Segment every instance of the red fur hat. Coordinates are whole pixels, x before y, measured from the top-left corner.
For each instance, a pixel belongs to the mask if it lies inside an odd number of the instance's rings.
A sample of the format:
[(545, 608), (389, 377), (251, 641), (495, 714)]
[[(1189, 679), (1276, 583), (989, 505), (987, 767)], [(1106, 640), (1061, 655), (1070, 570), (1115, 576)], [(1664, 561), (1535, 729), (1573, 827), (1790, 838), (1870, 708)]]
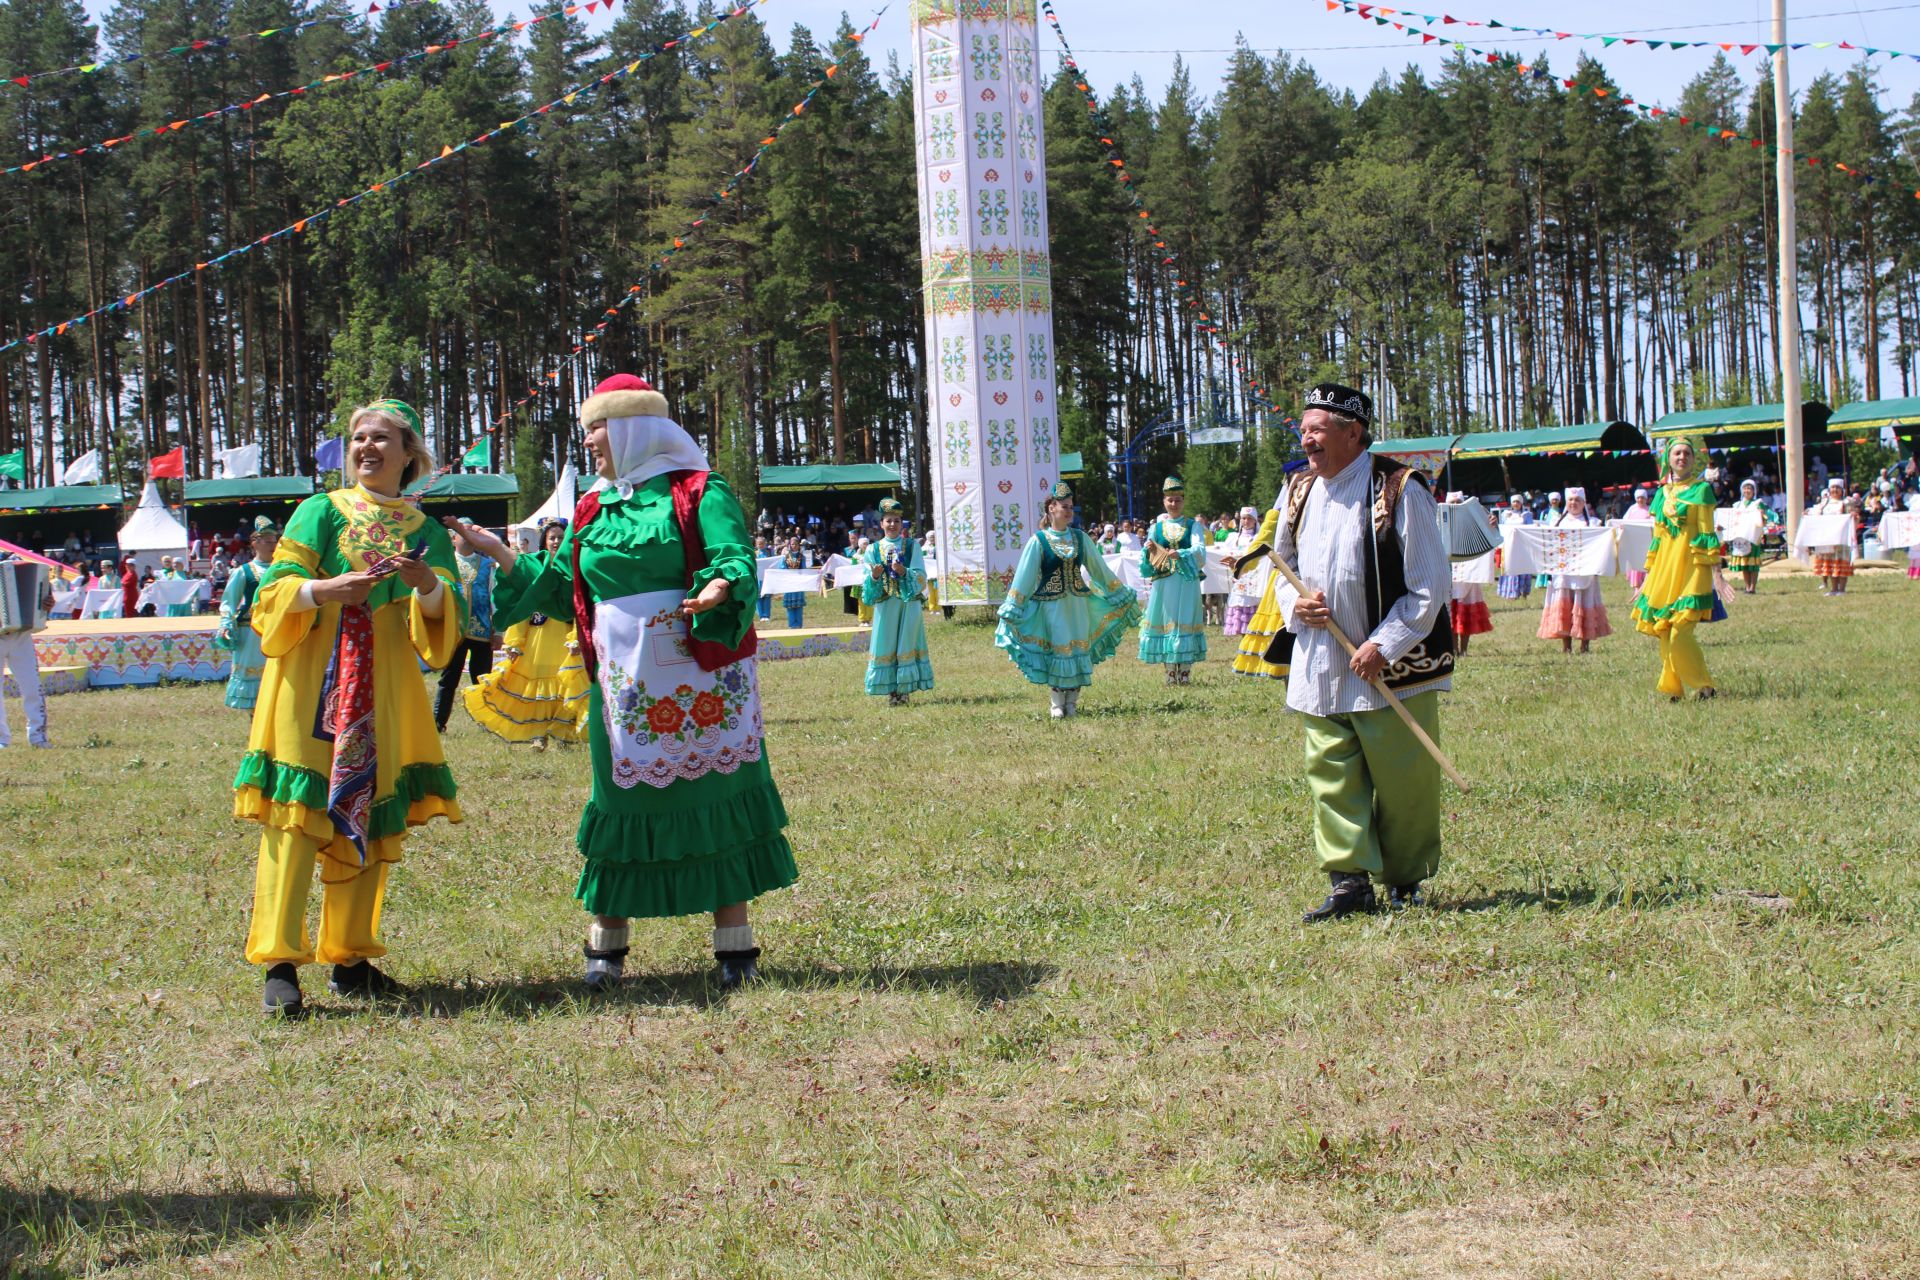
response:
[(631, 374), (619, 374), (603, 380), (580, 406), (580, 420), (584, 428), (608, 419), (639, 417), (669, 417), (667, 399), (644, 379)]

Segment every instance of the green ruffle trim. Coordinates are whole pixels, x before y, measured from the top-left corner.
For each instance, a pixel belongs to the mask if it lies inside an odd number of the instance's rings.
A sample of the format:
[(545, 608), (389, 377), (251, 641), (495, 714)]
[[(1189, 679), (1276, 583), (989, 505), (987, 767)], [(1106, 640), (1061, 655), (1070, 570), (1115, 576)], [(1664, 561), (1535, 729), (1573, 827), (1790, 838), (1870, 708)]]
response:
[(1715, 500), (1712, 490), (1703, 480), (1689, 485), (1672, 498), (1674, 509), (1673, 515), (1678, 522), (1669, 519), (1666, 510), (1667, 500), (1663, 492), (1661, 501), (1654, 504), (1652, 508), (1656, 523), (1671, 535), (1679, 535), (1683, 532), (1690, 508), (1695, 505), (1712, 505)]
[[(577, 829), (577, 847), (588, 862), (656, 866), (684, 861), (697, 861), (774, 838), (788, 825), (788, 814), (770, 773), (764, 773), (762, 782), (723, 802), (658, 812), (618, 812), (590, 798)], [(657, 792), (641, 783), (650, 798)]]
[(662, 863), (586, 861), (574, 894), (584, 908), (596, 914), (632, 918), (667, 918), (709, 913), (728, 905), (747, 902), (765, 893), (795, 884), (798, 872), (789, 841), (779, 832), (752, 843), (703, 857)]
[(1691, 612), (1711, 616), (1715, 598), (1712, 593), (1681, 596), (1665, 607), (1650, 607), (1644, 594), (1637, 597), (1633, 609), (1634, 616), (1638, 619), (1650, 622), (1665, 621), (1680, 613)]
[(1697, 550), (1711, 552), (1720, 551), (1722, 543), (1716, 532), (1693, 536), (1690, 540), (1690, 545)]
[[(329, 779), (309, 769), (276, 761), (267, 752), (253, 751), (242, 757), (233, 785), (235, 790), (253, 787), (268, 801), (279, 804), (298, 804), (323, 815), (328, 806)], [(421, 762), (406, 766), (399, 772), (394, 793), (376, 799), (368, 817), (368, 839), (384, 839), (406, 831), (411, 804), (428, 797), (455, 800), (458, 790), (448, 765)]]

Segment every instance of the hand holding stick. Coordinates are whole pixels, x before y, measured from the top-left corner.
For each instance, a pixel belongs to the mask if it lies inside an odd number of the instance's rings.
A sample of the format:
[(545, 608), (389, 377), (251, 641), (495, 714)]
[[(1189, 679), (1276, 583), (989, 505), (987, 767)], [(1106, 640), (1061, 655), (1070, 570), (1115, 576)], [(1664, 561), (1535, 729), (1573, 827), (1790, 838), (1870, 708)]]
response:
[[(1462, 792), (1470, 791), (1471, 787), (1449, 758), (1410, 714), (1397, 695), (1377, 677), (1368, 682), (1381, 694), (1444, 772)], [(1276, 568), (1302, 597), (1309, 595), (1306, 586), (1280, 555), (1270, 557)], [(1329, 614), (1324, 625), (1351, 657), (1356, 653), (1357, 647)]]

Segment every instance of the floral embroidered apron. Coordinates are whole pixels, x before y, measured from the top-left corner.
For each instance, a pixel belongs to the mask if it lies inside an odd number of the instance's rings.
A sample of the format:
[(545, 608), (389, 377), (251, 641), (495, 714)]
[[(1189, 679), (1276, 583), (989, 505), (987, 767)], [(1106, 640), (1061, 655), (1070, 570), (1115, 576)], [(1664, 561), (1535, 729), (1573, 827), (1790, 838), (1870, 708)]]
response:
[(752, 656), (709, 673), (701, 669), (688, 648), (689, 623), (678, 611), (687, 593), (675, 588), (600, 601), (595, 610), (593, 638), (614, 782), (625, 790), (644, 782), (658, 789), (716, 771), (727, 775), (762, 756), (763, 725), (755, 660)]

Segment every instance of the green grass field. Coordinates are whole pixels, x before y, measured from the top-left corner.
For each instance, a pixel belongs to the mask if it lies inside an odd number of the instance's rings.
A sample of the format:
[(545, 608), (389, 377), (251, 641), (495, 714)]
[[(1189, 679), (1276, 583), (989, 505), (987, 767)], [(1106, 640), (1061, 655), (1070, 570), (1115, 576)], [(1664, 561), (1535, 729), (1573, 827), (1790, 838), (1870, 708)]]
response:
[(260, 975), (241, 960), (257, 833), (228, 819), (228, 783), (247, 730), (213, 686), (85, 694), (53, 701), (54, 751), (0, 753), (0, 1274), (541, 1277), (1900, 1277), (1920, 1275), (1920, 681), (1920, 586), (1882, 574), (1829, 601), (1806, 579), (1772, 580), (1703, 637), (1724, 698), (1672, 707), (1654, 695), (1654, 643), (1627, 630), (1619, 579), (1609, 594), (1617, 633), (1582, 660), (1532, 638), (1538, 607), (1494, 602), (1497, 633), (1475, 643), (1444, 712), (1445, 742), (1476, 790), (1448, 796), (1448, 860), (1424, 911), (1303, 930), (1297, 915), (1319, 898), (1296, 726), (1274, 685), (1230, 677), (1221, 653), (1176, 692), (1126, 654), (1102, 668), (1078, 720), (1056, 725), (977, 624), (932, 625), (940, 689), (904, 712), (860, 695), (861, 660), (837, 656), (765, 667), (770, 742), (804, 879), (755, 908), (769, 981), (729, 1000), (710, 994), (704, 922), (642, 923), (622, 994), (582, 998), (572, 830), (586, 789), (585, 751), (511, 752), (460, 716), (447, 742), (468, 822), (419, 832), (392, 884), (384, 930), (407, 1002), (368, 1012), (324, 995), (324, 970), (305, 971), (318, 1016), (281, 1026), (258, 1013)]

